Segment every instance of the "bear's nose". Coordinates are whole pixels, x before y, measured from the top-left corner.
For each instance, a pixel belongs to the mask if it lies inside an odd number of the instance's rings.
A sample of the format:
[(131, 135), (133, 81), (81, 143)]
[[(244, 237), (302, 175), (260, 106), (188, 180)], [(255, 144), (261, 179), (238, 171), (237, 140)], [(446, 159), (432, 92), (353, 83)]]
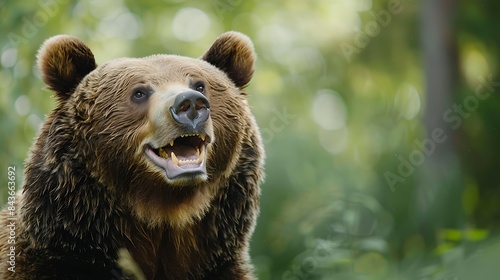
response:
[(175, 99), (174, 103), (170, 108), (170, 112), (174, 120), (178, 123), (192, 129), (196, 130), (208, 119), (210, 112), (210, 106), (208, 101), (206, 97), (201, 93), (196, 91), (190, 90), (191, 91), (182, 92), (177, 95)]

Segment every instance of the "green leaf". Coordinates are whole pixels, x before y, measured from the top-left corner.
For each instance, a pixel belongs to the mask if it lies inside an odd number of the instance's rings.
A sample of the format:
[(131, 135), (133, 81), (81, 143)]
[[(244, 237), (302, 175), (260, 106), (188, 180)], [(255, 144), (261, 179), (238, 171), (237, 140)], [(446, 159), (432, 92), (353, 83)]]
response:
[(471, 229), (466, 233), (467, 235), (467, 240), (472, 241), (478, 241), (486, 239), (489, 235), (489, 231), (485, 229)]

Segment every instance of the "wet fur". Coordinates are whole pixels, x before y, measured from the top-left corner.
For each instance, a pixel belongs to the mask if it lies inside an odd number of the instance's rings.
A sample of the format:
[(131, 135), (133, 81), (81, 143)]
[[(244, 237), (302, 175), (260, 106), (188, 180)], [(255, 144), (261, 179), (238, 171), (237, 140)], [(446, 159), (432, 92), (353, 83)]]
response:
[[(250, 40), (242, 34), (229, 32), (222, 35), (200, 60), (170, 55), (158, 55), (140, 59), (119, 59), (111, 61), (97, 68), (92, 54), (82, 41), (65, 35), (49, 39), (42, 47), (38, 57), (43, 79), (56, 94), (59, 104), (47, 118), (31, 150), (25, 166), (25, 180), (16, 226), (16, 274), (7, 271), (8, 231), (4, 225), (0, 230), (0, 279), (27, 279), (74, 279), (134, 279), (117, 264), (119, 250), (127, 251), (147, 279), (254, 279), (248, 253), (249, 239), (252, 234), (258, 212), (259, 185), (262, 180), (264, 154), (258, 129), (242, 91), (252, 76), (255, 56)], [(126, 100), (134, 84), (146, 81), (163, 90), (174, 84), (185, 83), (187, 78), (194, 75), (206, 80), (215, 141), (209, 146), (207, 167), (208, 181), (186, 185), (172, 185), (166, 182), (160, 171), (147, 162), (140, 147), (143, 140), (158, 131), (150, 122), (153, 101), (146, 106), (131, 106)], [(176, 126), (165, 124), (165, 133), (176, 134)], [(0, 214), (2, 224), (6, 223), (7, 213), (4, 209)]]

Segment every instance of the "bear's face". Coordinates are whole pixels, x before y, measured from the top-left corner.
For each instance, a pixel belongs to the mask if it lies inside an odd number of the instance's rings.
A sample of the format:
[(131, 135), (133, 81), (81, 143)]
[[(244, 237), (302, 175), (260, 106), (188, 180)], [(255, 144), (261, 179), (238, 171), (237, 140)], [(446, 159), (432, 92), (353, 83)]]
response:
[(124, 58), (112, 60), (100, 66), (96, 66), (92, 53), (84, 43), (73, 37), (62, 35), (47, 40), (42, 47), (38, 57), (43, 79), (56, 94), (59, 104), (52, 123), (67, 123), (70, 130), (65, 133), (72, 136), (70, 140), (65, 140), (63, 149), (74, 151), (75, 155), (86, 163), (83, 171), (95, 178), (102, 186), (110, 189), (112, 194), (142, 220), (152, 225), (168, 223), (174, 226), (182, 226), (201, 218), (222, 181), (227, 179), (234, 169), (241, 151), (241, 141), (249, 122), (245, 117), (250, 115), (245, 96), (242, 91), (253, 75), (255, 56), (252, 44), (246, 36), (235, 32), (228, 32), (219, 37), (201, 59), (190, 58), (173, 55), (155, 55), (144, 58)]
[[(207, 158), (211, 159), (212, 143), (215, 139), (211, 105), (221, 95), (231, 99), (230, 85), (224, 84), (224, 74), (205, 62), (195, 59), (164, 55), (158, 55), (141, 59), (121, 59), (109, 62), (98, 68), (95, 73), (90, 74), (88, 78), (96, 84), (94, 96), (93, 116), (88, 117), (94, 121), (89, 126), (99, 133), (96, 139), (97, 149), (106, 154), (110, 151), (119, 153), (102, 158), (104, 162), (103, 166), (116, 165), (126, 168), (132, 164), (136, 165), (152, 177), (158, 177), (172, 187), (179, 188), (202, 182), (207, 181)], [(233, 135), (231, 139), (238, 140)], [(121, 141), (117, 139), (125, 139), (128, 141)]]

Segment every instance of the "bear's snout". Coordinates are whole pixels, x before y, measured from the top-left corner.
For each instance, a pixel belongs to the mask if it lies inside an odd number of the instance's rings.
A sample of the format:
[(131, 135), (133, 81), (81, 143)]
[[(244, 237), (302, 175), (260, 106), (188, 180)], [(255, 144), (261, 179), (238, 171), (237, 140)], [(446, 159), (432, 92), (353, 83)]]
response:
[(174, 120), (178, 123), (184, 126), (190, 130), (197, 131), (201, 130), (204, 124), (207, 120), (210, 114), (210, 107), (208, 99), (204, 95), (199, 92), (193, 90), (189, 90), (191, 91), (182, 92), (177, 95), (175, 99), (174, 103), (170, 108), (170, 112)]

